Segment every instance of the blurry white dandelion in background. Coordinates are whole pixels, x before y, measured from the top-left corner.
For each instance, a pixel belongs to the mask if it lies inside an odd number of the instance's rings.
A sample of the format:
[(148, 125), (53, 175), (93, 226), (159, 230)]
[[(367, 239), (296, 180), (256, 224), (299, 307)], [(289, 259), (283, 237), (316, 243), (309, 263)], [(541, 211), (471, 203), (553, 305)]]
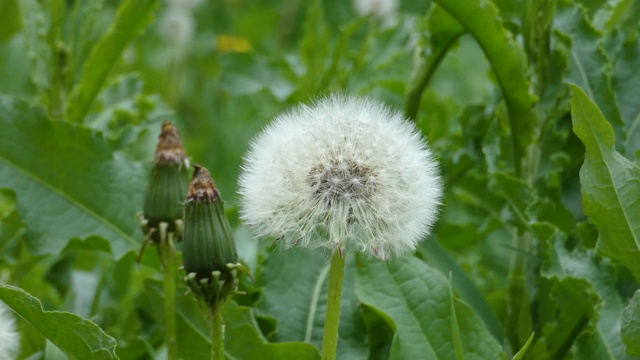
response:
[(19, 347), (20, 349), (20, 335), (17, 329), (16, 321), (13, 312), (4, 302), (0, 301), (0, 359), (6, 359), (8, 360), (17, 358)]
[(392, 24), (394, 16), (396, 15), (399, 3), (399, 0), (354, 0), (354, 7), (358, 15), (361, 16), (371, 15), (380, 20), (386, 27)]
[(382, 259), (388, 259), (414, 250), (418, 242), (426, 236), (435, 222), (442, 196), (442, 187), (437, 164), (423, 137), (412, 123), (379, 102), (363, 98), (334, 95), (307, 106), (300, 106), (280, 116), (254, 140), (246, 157), (239, 184), (242, 201), (241, 215), (246, 224), (261, 236), (274, 238), (287, 248), (295, 246), (327, 248), (331, 250), (346, 249), (364, 252)]

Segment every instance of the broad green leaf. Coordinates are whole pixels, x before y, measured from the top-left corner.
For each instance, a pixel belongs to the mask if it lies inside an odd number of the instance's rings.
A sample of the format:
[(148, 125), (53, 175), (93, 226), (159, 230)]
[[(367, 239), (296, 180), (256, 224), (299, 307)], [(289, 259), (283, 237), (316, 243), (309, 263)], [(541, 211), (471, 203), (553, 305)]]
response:
[[(295, 342), (269, 343), (260, 332), (252, 308), (237, 305), (233, 300), (225, 303), (223, 316), (225, 323), (225, 353), (229, 359), (266, 360), (290, 359), (311, 360), (319, 359), (320, 355), (316, 347), (309, 343)], [(177, 328), (179, 353), (182, 358), (197, 360), (210, 358), (210, 328), (208, 323), (209, 315), (205, 312), (206, 306), (198, 303), (193, 296), (184, 294), (184, 287), (180, 287), (176, 296), (177, 310)], [(146, 280), (145, 285), (146, 291), (158, 320), (162, 321), (163, 313), (162, 305), (164, 301), (162, 285), (160, 281)]]
[(573, 94), (571, 105), (574, 132), (584, 144), (586, 150), (585, 161), (580, 173), (582, 197), (584, 210), (599, 230), (599, 236), (597, 246), (602, 253), (624, 263), (640, 281), (640, 168), (616, 152), (613, 129), (596, 106), (582, 90), (576, 86), (572, 86)]
[(615, 61), (615, 76), (613, 80), (613, 87), (615, 91), (617, 103), (620, 109), (627, 133), (627, 140), (625, 146), (627, 158), (631, 160), (636, 159), (636, 163), (640, 163), (640, 101), (638, 101), (637, 92), (640, 87), (640, 57), (640, 37), (635, 36), (625, 41)]
[[(556, 279), (560, 282), (554, 292), (565, 297), (565, 311), (575, 319), (576, 327), (566, 329), (565, 334), (580, 334), (573, 345), (572, 350), (576, 359), (603, 359), (618, 360), (631, 359), (625, 353), (620, 331), (621, 317), (624, 305), (616, 290), (615, 283), (614, 270), (608, 263), (597, 257), (593, 250), (583, 250), (580, 246), (568, 251), (565, 237), (556, 231), (549, 239), (547, 246), (547, 253), (548, 259), (542, 271), (543, 276), (550, 279)], [(560, 327), (572, 324), (564, 314), (556, 314), (562, 321)], [(579, 318), (585, 316), (588, 320), (588, 324)]]
[(105, 333), (95, 324), (72, 313), (56, 311), (44, 311), (39, 300), (19, 288), (8, 285), (0, 285), (0, 298), (22, 318), (37, 329), (61, 350), (65, 352), (71, 359), (117, 359), (115, 352), (116, 342), (113, 338)]
[[(356, 293), (361, 302), (381, 315), (396, 331), (391, 348), (390, 359), (455, 359), (452, 335), (451, 316), (451, 297), (450, 288), (446, 278), (417, 258), (410, 256), (387, 262), (369, 262), (362, 256), (358, 256), (357, 262)], [(454, 298), (457, 322), (465, 359), (499, 359), (505, 357), (498, 342), (490, 335), (482, 322), (469, 306)]]
[(405, 104), (404, 115), (408, 118), (416, 120), (422, 94), (432, 78), (441, 62), (445, 57), (447, 53), (458, 40), (466, 31), (464, 27), (450, 15), (439, 6), (433, 5), (430, 9), (426, 17), (428, 29), (426, 35), (426, 48), (422, 50), (420, 55), (416, 60), (410, 82), (408, 85)]
[(72, 122), (83, 122), (110, 71), (130, 41), (136, 36), (141, 33), (152, 19), (159, 2), (155, 0), (125, 0), (119, 8), (114, 21), (110, 28), (96, 45), (86, 62), (79, 83), (74, 87), (67, 104), (67, 119)]
[(537, 114), (531, 110), (536, 99), (529, 90), (530, 86), (524, 52), (503, 26), (498, 10), (492, 2), (485, 0), (438, 0), (434, 1), (448, 12), (467, 29), (480, 45), (493, 69), (507, 107), (509, 123), (514, 145), (515, 159), (519, 160), (536, 136), (534, 130), (538, 122)]
[(470, 305), (475, 312), (484, 322), (487, 328), (497, 341), (503, 339), (503, 328), (497, 317), (483, 295), (470, 277), (465, 272), (462, 268), (452, 257), (439, 243), (437, 239), (429, 239), (424, 241), (419, 245), (418, 252), (425, 258), (428, 265), (438, 270), (445, 276), (451, 275), (451, 283), (453, 288), (463, 301)]
[(587, 94), (600, 108), (605, 117), (614, 127), (616, 141), (619, 147), (623, 146), (626, 137), (620, 112), (617, 106), (616, 97), (612, 88), (611, 72), (612, 65), (602, 46), (602, 35), (588, 22), (582, 9), (566, 3), (561, 3), (558, 7), (554, 26), (560, 34), (559, 38), (560, 42), (565, 43), (569, 50), (568, 62), (569, 64), (568, 81), (575, 84), (584, 90)]
[(41, 108), (30, 107), (26, 102), (8, 97), (0, 97), (0, 183), (15, 190), (18, 198), (18, 209), (23, 220), (28, 226), (27, 245), (34, 254), (58, 254), (66, 247), (70, 239), (97, 236), (103, 237), (109, 241), (113, 255), (118, 258), (130, 251), (138, 248), (139, 229), (135, 219), (136, 212), (141, 208), (146, 172), (141, 164), (130, 161), (121, 153), (112, 151), (111, 145), (100, 133), (64, 122), (48, 120)]
[[(260, 313), (275, 317), (278, 322), (274, 341), (304, 341), (312, 343), (321, 348), (329, 277), (329, 265), (327, 256), (321, 251), (308, 251), (297, 249), (290, 249), (269, 256), (262, 268), (262, 272), (257, 284), (265, 289), (262, 301), (258, 306)], [(364, 325), (359, 313), (359, 304), (354, 291), (355, 261), (354, 256), (348, 256), (346, 265), (342, 296), (338, 345), (338, 357), (348, 359), (366, 359), (368, 350), (365, 341)]]
[(0, 14), (2, 14), (3, 19), (0, 23), (0, 43), (8, 40), (14, 35), (20, 31), (22, 27), (22, 21), (20, 11), (20, 6), (18, 0), (5, 0), (0, 2)]
[(628, 355), (640, 356), (640, 290), (637, 290), (627, 306), (626, 306), (622, 315), (622, 341), (627, 345), (626, 351)]

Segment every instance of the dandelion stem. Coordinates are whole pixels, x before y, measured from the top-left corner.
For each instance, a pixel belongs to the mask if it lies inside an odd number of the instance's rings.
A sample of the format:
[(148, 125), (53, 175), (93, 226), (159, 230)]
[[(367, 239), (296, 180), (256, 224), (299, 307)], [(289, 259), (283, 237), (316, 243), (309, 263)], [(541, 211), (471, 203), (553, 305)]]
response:
[(329, 285), (323, 338), (322, 353), (322, 360), (335, 360), (336, 358), (340, 312), (341, 297), (344, 274), (345, 262), (345, 257), (340, 250), (335, 250), (331, 259)]
[(173, 241), (173, 233), (168, 233), (165, 241), (161, 241), (158, 246), (164, 272), (164, 283), (165, 301), (164, 305), (165, 323), (165, 340), (168, 352), (168, 360), (178, 360), (178, 355), (176, 333), (176, 320), (175, 316), (176, 310), (176, 300), (175, 296), (176, 290), (176, 282), (175, 278), (176, 266), (176, 256)]
[(211, 360), (225, 360), (224, 347), (224, 329), (223, 318), (222, 314), (223, 310), (224, 302), (219, 302), (210, 308), (211, 312), (211, 319), (212, 323), (211, 338), (212, 345), (211, 352)]

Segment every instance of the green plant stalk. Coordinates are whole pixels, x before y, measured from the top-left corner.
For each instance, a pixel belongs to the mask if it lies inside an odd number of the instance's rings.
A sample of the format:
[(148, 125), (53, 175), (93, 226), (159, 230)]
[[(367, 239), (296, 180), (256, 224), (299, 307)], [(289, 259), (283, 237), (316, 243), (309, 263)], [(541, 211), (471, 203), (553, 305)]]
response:
[(167, 347), (169, 360), (178, 360), (178, 355), (176, 332), (176, 300), (175, 296), (176, 290), (176, 282), (175, 278), (176, 268), (176, 254), (173, 242), (173, 233), (168, 233), (166, 241), (162, 241), (158, 244), (164, 273), (164, 283), (165, 301), (164, 305), (165, 323), (165, 342)]
[(345, 265), (345, 257), (340, 250), (335, 250), (331, 259), (329, 285), (323, 337), (322, 352), (322, 360), (335, 360), (337, 349), (341, 299)]
[(211, 351), (211, 360), (225, 360), (224, 345), (224, 329), (223, 312), (224, 302), (218, 302), (217, 305), (211, 307), (211, 320), (212, 322), (211, 339), (212, 346)]
[[(526, 279), (526, 257), (519, 251), (514, 251), (511, 258), (508, 276), (507, 295), (507, 313), (505, 325), (505, 331), (507, 350), (509, 355), (519, 350), (527, 339), (526, 334), (522, 331), (524, 327), (529, 327), (531, 321), (529, 304), (527, 300)], [(524, 252), (528, 252), (531, 241), (529, 233), (523, 233), (516, 228), (513, 235), (513, 247)], [(528, 328), (525, 332), (531, 334)]]

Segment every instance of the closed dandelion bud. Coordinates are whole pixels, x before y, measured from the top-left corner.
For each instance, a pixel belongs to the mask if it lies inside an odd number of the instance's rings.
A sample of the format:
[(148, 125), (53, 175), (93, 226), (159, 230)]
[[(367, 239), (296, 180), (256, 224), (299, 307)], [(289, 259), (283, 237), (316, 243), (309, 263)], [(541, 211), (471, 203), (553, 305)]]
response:
[(145, 197), (143, 215), (141, 222), (144, 231), (154, 243), (158, 243), (169, 233), (173, 233), (175, 239), (180, 240), (182, 233), (182, 222), (183, 212), (181, 204), (188, 187), (187, 171), (188, 163), (179, 133), (175, 126), (167, 120), (163, 125), (156, 151), (156, 155), (151, 177)]
[(189, 189), (189, 194), (184, 206), (185, 219), (183, 252), (184, 266), (187, 276), (185, 280), (193, 292), (202, 297), (209, 306), (213, 306), (219, 302), (224, 301), (228, 296), (236, 291), (238, 272), (247, 270), (238, 263), (238, 258), (231, 228), (224, 212), (223, 202), (208, 170), (203, 167), (194, 164), (195, 169)]

